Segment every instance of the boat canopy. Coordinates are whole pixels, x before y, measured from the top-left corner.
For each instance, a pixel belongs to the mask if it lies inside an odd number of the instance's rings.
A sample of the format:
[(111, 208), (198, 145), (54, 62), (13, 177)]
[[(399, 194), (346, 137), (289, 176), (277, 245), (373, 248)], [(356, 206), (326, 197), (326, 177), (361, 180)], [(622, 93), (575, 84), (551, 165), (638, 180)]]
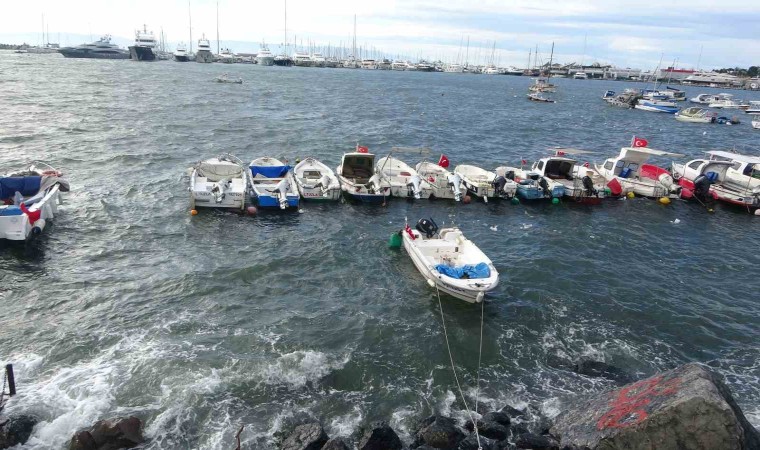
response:
[(755, 156), (745, 155), (723, 151), (709, 151), (705, 152), (712, 157), (715, 157), (729, 159), (733, 161), (751, 164), (760, 164), (760, 157)]
[(646, 147), (623, 147), (621, 150), (621, 157), (625, 156), (625, 154), (636, 153), (658, 156), (682, 157), (686, 155), (677, 153), (658, 150)]
[(17, 177), (0, 177), (0, 199), (10, 199), (14, 197), (15, 192), (19, 192), (25, 197), (34, 195), (38, 193), (40, 189), (42, 177), (40, 176), (19, 176)]
[(280, 178), (285, 177), (291, 168), (289, 165), (275, 166), (265, 166), (251, 165), (250, 167), (253, 177), (260, 175), (267, 178)]
[(399, 152), (404, 153), (409, 153), (428, 154), (432, 152), (431, 148), (421, 147), (392, 147), (391, 153)]

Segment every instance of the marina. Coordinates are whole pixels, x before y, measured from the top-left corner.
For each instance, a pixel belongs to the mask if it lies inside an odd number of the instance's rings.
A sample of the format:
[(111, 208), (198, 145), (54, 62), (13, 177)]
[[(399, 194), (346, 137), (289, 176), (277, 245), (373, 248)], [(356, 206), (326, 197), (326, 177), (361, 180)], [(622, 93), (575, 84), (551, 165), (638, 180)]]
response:
[[(356, 439), (364, 422), (387, 419), (406, 446), (415, 440), (414, 427), (420, 418), (437, 412), (467, 422), (453, 379), (441, 324), (443, 315), (466, 397), (495, 412), (507, 403), (539, 417), (555, 417), (573, 392), (592, 397), (618, 385), (614, 381), (575, 373), (567, 365), (591, 356), (633, 374), (650, 374), (698, 360), (723, 376), (751, 424), (758, 425), (757, 348), (756, 253), (752, 251), (759, 222), (743, 205), (721, 200), (734, 193), (751, 198), (758, 132), (741, 108), (720, 114), (741, 116), (741, 124), (726, 126), (681, 122), (672, 116), (609, 106), (599, 98), (606, 92), (642, 87), (636, 83), (551, 77), (553, 105), (527, 101), (530, 76), (458, 76), (443, 72), (338, 69), (96, 60), (1, 52), (0, 67), (6, 77), (0, 97), (8, 112), (1, 118), (0, 165), (6, 175), (24, 169), (33, 158), (50, 163), (71, 185), (41, 234), (21, 243), (2, 242), (0, 270), (8, 302), (2, 314), (2, 361), (13, 361), (19, 392), (4, 408), (10, 414), (37, 414), (40, 420), (30, 436), (29, 449), (66, 448), (73, 433), (103, 418), (132, 413), (142, 418), (148, 449), (235, 448), (238, 429), (243, 448), (275, 448), (300, 423), (320, 419), (329, 435)], [(467, 292), (468, 301), (429, 284), (443, 279), (421, 268), (445, 263), (453, 275), (466, 274), (485, 294)], [(622, 192), (636, 176), (665, 191), (652, 199)], [(399, 249), (388, 248), (389, 237), (409, 226), (418, 243)], [(469, 387), (476, 386), (481, 309), (483, 313), (482, 376), (479, 395)], [(209, 195), (215, 207), (192, 206), (190, 189)], [(724, 89), (682, 86), (689, 99)], [(633, 135), (666, 154), (654, 154), (629, 144)], [(607, 185), (628, 168), (618, 194)], [(250, 180), (259, 175), (260, 196), (251, 198)], [(758, 101), (757, 92), (736, 92), (737, 100)], [(243, 84), (213, 82), (223, 71)], [(608, 159), (613, 159), (610, 181), (599, 175)], [(394, 148), (430, 149), (430, 154), (394, 152)], [(327, 201), (307, 201), (309, 189)], [(684, 198), (684, 187), (699, 198)]]

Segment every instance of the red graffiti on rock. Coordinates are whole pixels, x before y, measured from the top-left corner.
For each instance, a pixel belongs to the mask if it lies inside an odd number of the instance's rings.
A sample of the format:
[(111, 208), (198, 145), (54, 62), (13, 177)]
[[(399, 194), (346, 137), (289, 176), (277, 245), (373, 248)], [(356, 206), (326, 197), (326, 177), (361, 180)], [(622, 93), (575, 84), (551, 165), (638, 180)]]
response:
[(621, 389), (618, 394), (610, 403), (611, 409), (597, 421), (597, 429), (602, 430), (608, 428), (623, 428), (637, 424), (646, 419), (648, 415), (646, 408), (657, 397), (663, 397), (672, 395), (678, 391), (681, 383), (681, 378), (673, 378), (663, 382), (662, 375), (641, 381)]

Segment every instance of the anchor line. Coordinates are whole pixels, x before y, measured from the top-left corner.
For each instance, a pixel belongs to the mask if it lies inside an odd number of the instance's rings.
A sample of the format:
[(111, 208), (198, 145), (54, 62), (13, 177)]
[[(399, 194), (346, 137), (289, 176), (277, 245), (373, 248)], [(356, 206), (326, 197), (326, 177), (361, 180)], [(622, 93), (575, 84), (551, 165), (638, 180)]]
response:
[[(478, 450), (482, 450), (482, 446), (480, 441), (480, 437), (477, 423), (472, 412), (469, 408), (460, 383), (457, 373), (451, 349), (447, 332), (440, 294), (437, 284), (436, 285), (436, 291), (443, 329), (447, 348), (452, 370), (459, 393), (463, 403), (473, 425), (478, 445)], [(483, 308), (483, 301), (481, 301), (481, 328), (479, 352), (477, 375), (476, 402), (476, 412), (477, 410), (480, 382), (480, 365), (482, 353)]]

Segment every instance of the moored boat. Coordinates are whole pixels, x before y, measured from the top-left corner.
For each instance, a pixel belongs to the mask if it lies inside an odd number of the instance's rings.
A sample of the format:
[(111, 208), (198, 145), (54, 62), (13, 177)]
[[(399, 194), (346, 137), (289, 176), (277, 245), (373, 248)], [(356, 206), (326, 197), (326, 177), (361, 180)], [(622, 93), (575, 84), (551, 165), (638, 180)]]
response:
[(420, 176), (424, 178), (429, 183), (432, 188), (434, 198), (440, 198), (453, 199), (460, 202), (466, 192), (466, 188), (459, 174), (453, 173), (447, 170), (449, 163), (448, 159), (443, 154), (438, 164), (428, 161), (424, 161), (417, 164), (416, 169)]
[(555, 100), (549, 98), (543, 95), (542, 93), (538, 92), (532, 92), (534, 93), (529, 93), (527, 96), (529, 100), (536, 102), (549, 103), (555, 103)]
[(63, 177), (61, 172), (46, 164), (38, 162), (24, 170), (0, 176), (0, 239), (19, 241), (26, 240), (32, 236), (41, 234), (49, 221), (53, 219), (58, 210), (58, 206), (61, 202), (60, 193), (69, 191), (69, 183)]
[(675, 113), (675, 119), (679, 121), (693, 123), (711, 123), (715, 122), (715, 115), (711, 113), (707, 110), (702, 108), (696, 107), (689, 107)]
[(495, 173), (472, 165), (457, 165), (454, 173), (459, 175), (468, 192), (483, 199), (485, 203), (490, 198), (495, 198), (499, 197), (510, 198), (516, 194), (516, 184), (505, 179), (499, 181), (504, 183), (497, 184), (497, 177)]
[(115, 59), (130, 59), (130, 54), (129, 50), (120, 48), (116, 45), (111, 43), (111, 35), (103, 35), (98, 41), (88, 44), (84, 44), (74, 47), (68, 47), (60, 48), (59, 51), (64, 57), (71, 58)]
[[(606, 181), (601, 175), (595, 173), (588, 162), (582, 165), (578, 165), (577, 160), (567, 155), (581, 155), (592, 154), (588, 151), (570, 148), (554, 148), (551, 156), (541, 158), (532, 165), (530, 172), (539, 174), (548, 180), (550, 188), (554, 184), (561, 184), (564, 188), (564, 196), (573, 201), (584, 204), (599, 204), (607, 194), (605, 187)], [(622, 192), (612, 192), (613, 195), (618, 195)]]
[(336, 173), (340, 182), (343, 193), (350, 199), (367, 203), (384, 203), (390, 196), (390, 187), (387, 183), (383, 183), (379, 175), (374, 173), (375, 161), (375, 155), (369, 152), (367, 147), (357, 146), (356, 151), (344, 154), (342, 158), (341, 163), (336, 169)]
[(178, 62), (185, 62), (189, 61), (189, 55), (187, 49), (187, 47), (183, 44), (185, 43), (182, 43), (178, 44), (176, 49), (174, 53), (173, 54), (174, 60)]
[(223, 83), (242, 84), (243, 82), (242, 78), (238, 77), (237, 78), (231, 77), (230, 77), (228, 73), (222, 73), (224, 74), (218, 76), (213, 80), (220, 83)]
[(632, 192), (637, 195), (654, 198), (670, 196), (677, 196), (680, 190), (668, 171), (660, 167), (647, 163), (650, 157), (655, 156), (682, 157), (683, 155), (675, 153), (653, 149), (646, 147), (623, 147), (618, 156), (607, 159), (603, 165), (595, 165), (595, 170), (608, 182), (616, 181), (622, 189), (622, 193)]
[(249, 166), (250, 174), (251, 198), (262, 208), (278, 208), (282, 210), (290, 208), (298, 208), (300, 196), (290, 166), (274, 158), (268, 157), (263, 157), (252, 160)]
[(470, 303), (479, 303), (483, 301), (487, 292), (491, 291), (498, 285), (499, 275), (491, 260), (471, 241), (467, 239), (459, 228), (451, 227), (439, 229), (432, 219), (421, 219), (413, 230), (408, 224), (401, 232), (404, 247), (418, 270), (432, 287), (452, 296)]
[(430, 198), (433, 194), (433, 188), (427, 180), (422, 178), (414, 168), (392, 155), (398, 151), (413, 150), (402, 148), (393, 148), (390, 155), (380, 158), (375, 165), (375, 173), (381, 177), (383, 184), (387, 184), (390, 188), (391, 195), (395, 197), (421, 199), (425, 199)]
[(148, 32), (145, 24), (143, 31), (137, 30), (135, 33), (135, 45), (129, 46), (130, 56), (132, 60), (139, 61), (153, 61), (157, 58), (154, 50), (157, 44), (155, 37), (152, 31)]
[(299, 193), (304, 200), (325, 200), (334, 201), (340, 199), (341, 191), (340, 183), (333, 170), (315, 158), (307, 157), (293, 168), (293, 174)]
[(563, 185), (543, 176), (537, 172), (527, 171), (521, 168), (506, 166), (500, 166), (495, 169), (497, 178), (502, 177), (511, 182), (515, 183), (515, 190), (518, 197), (525, 200), (531, 200), (561, 198), (564, 194), (565, 189)]
[(189, 189), (191, 211), (199, 207), (212, 208), (243, 209), (245, 205), (245, 196), (248, 185), (247, 169), (242, 161), (233, 155), (229, 154), (223, 154), (216, 157), (201, 161), (191, 168)]
[(634, 108), (646, 111), (663, 113), (674, 114), (679, 111), (679, 109), (675, 102), (667, 100), (649, 100), (645, 98), (641, 98), (636, 104)]

